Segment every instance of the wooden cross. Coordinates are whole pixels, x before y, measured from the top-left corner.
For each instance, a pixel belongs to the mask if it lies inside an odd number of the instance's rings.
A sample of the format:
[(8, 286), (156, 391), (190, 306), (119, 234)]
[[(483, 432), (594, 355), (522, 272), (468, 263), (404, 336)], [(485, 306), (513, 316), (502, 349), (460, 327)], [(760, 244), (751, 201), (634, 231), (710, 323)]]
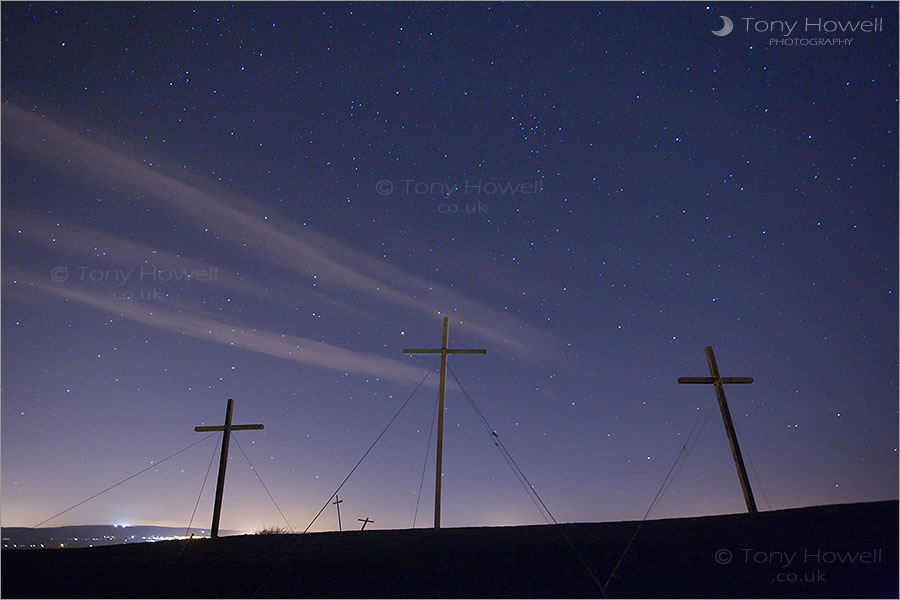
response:
[(211, 530), (211, 538), (216, 539), (218, 534), (226, 468), (227, 464), (230, 435), (232, 431), (245, 430), (260, 430), (264, 428), (263, 424), (232, 425), (232, 419), (234, 400), (229, 398), (227, 402), (225, 421), (223, 426), (196, 426), (194, 430), (198, 432), (215, 431), (223, 431), (223, 437), (215, 499)]
[(358, 521), (363, 522), (363, 524), (361, 528), (361, 531), (365, 529), (366, 525), (369, 523), (374, 523), (374, 520), (370, 520), (367, 516), (365, 519), (357, 519)]
[(713, 384), (724, 423), (745, 500), (749, 513), (753, 514), (758, 512), (740, 449), (724, 391), (724, 384), (748, 384), (753, 383), (753, 377), (721, 377), (718, 368), (712, 346), (706, 346), (705, 351), (711, 377), (682, 377), (677, 379), (679, 384)]
[(441, 497), (442, 461), (442, 447), (445, 404), (445, 393), (447, 362), (448, 354), (486, 354), (486, 349), (448, 349), (449, 331), (449, 317), (443, 317), (442, 347), (438, 349), (404, 349), (402, 353), (411, 355), (426, 354), (441, 354), (439, 394), (436, 464), (435, 497), (434, 522), (434, 528), (440, 528)]
[(343, 502), (343, 500), (340, 500), (336, 493), (335, 498), (335, 502), (331, 503), (336, 506), (337, 510), (337, 514), (339, 523), (339, 531), (342, 531), (340, 508), (339, 504)]

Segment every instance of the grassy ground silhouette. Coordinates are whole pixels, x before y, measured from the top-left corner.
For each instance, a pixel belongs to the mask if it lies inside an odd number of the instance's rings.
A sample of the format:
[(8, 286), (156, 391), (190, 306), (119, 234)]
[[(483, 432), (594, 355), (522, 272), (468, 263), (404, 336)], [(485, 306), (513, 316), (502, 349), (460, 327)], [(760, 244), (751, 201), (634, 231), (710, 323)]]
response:
[[(132, 597), (187, 598), (310, 597), (460, 597), (601, 597), (601, 592), (556, 526), (524, 526), (380, 531), (376, 530), (298, 535), (258, 535), (83, 549), (2, 551), (2, 593), (4, 597)], [(898, 597), (898, 501), (814, 507), (748, 514), (647, 521), (606, 589), (608, 597), (779, 598)], [(636, 522), (566, 524), (561, 527), (602, 583), (606, 581), (637, 526)]]

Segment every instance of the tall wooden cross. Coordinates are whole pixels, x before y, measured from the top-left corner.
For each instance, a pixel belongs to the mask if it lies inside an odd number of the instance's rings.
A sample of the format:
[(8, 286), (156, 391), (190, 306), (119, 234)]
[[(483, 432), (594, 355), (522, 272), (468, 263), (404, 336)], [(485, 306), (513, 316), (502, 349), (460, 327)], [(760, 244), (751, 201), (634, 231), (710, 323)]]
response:
[(448, 354), (486, 354), (486, 349), (448, 349), (449, 333), (449, 317), (443, 317), (442, 345), (439, 349), (404, 349), (403, 353), (412, 355), (425, 354), (441, 354), (439, 393), (438, 419), (436, 461), (434, 528), (440, 528), (441, 504), (442, 454), (443, 429), (445, 405), (445, 393), (447, 362)]
[(232, 419), (234, 400), (229, 398), (227, 402), (225, 421), (223, 426), (196, 426), (194, 430), (198, 432), (215, 431), (223, 431), (223, 437), (215, 499), (211, 530), (211, 538), (216, 539), (218, 534), (226, 469), (227, 464), (230, 435), (232, 431), (245, 430), (260, 430), (264, 428), (263, 424), (232, 425)]
[(718, 368), (712, 346), (706, 346), (705, 351), (711, 377), (684, 377), (678, 378), (678, 384), (713, 384), (724, 423), (733, 458), (738, 474), (748, 511), (752, 514), (758, 512), (740, 449), (724, 391), (724, 384), (748, 384), (753, 383), (753, 377), (721, 377)]
[(337, 511), (337, 515), (339, 523), (339, 532), (342, 532), (341, 516), (340, 511), (340, 506), (339, 506), (343, 501), (338, 498), (337, 493), (335, 496), (335, 500), (332, 504), (336, 506)]

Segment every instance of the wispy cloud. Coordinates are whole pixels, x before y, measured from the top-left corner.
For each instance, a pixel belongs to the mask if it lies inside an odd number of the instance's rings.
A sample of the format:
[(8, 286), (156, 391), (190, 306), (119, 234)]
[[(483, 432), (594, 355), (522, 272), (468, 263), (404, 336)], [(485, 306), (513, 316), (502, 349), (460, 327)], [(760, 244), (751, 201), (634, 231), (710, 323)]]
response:
[[(245, 273), (239, 274), (222, 262), (214, 259), (194, 260), (179, 254), (107, 234), (56, 218), (36, 217), (12, 210), (5, 210), (3, 218), (3, 234), (35, 247), (50, 250), (67, 261), (58, 265), (68, 269), (71, 278), (84, 278), (95, 272), (114, 268), (132, 277), (139, 276), (142, 270), (174, 273), (196, 285), (206, 285), (217, 288), (226, 293), (249, 294), (272, 304), (291, 305), (326, 306), (339, 309), (349, 314), (366, 315), (363, 311), (341, 300), (314, 289), (288, 281), (279, 281), (277, 286)], [(207, 276), (198, 278), (191, 275), (205, 271)], [(208, 276), (214, 268), (214, 276)]]
[(93, 287), (55, 284), (44, 276), (25, 273), (14, 269), (4, 272), (5, 293), (19, 294), (38, 293), (74, 302), (133, 321), (181, 335), (251, 351), (320, 368), (402, 382), (420, 382), (426, 371), (402, 360), (348, 350), (316, 340), (294, 335), (279, 334), (254, 328), (240, 326), (204, 316), (195, 311), (161, 306), (159, 302), (152, 304), (119, 300)]
[[(330, 301), (344, 303), (348, 294), (360, 296), (368, 301), (370, 314), (382, 304), (430, 319), (440, 314), (453, 318), (455, 333), (476, 335), (491, 349), (527, 362), (556, 361), (561, 354), (562, 344), (557, 337), (476, 300), (472, 300), (444, 285), (406, 272), (354, 249), (344, 243), (277, 217), (263, 218), (264, 208), (254, 201), (194, 175), (186, 174), (171, 175), (154, 161), (152, 166), (129, 155), (96, 132), (81, 134), (52, 122), (34, 112), (9, 104), (3, 110), (3, 148), (31, 157), (54, 168), (71, 170), (88, 180), (128, 188), (161, 205), (198, 233), (208, 229), (243, 255), (252, 255), (256, 261), (301, 282), (316, 283), (318, 293), (325, 294)], [(135, 259), (146, 258), (146, 247), (123, 245), (106, 235), (101, 241), (106, 244), (119, 244), (118, 250)], [(248, 347), (267, 348), (281, 354), (286, 349), (249, 333), (244, 338)], [(260, 285), (229, 276), (222, 284), (260, 294)], [(320, 357), (322, 367), (341, 355), (331, 352)], [(194, 327), (176, 326), (177, 320), (165, 319), (173, 328), (194, 331)], [(82, 301), (101, 307), (97, 298), (83, 296)], [(192, 262), (180, 257), (166, 255), (180, 264)], [(426, 339), (413, 345), (429, 345)], [(47, 285), (37, 287), (46, 292)], [(101, 304), (108, 309), (119, 308)]]

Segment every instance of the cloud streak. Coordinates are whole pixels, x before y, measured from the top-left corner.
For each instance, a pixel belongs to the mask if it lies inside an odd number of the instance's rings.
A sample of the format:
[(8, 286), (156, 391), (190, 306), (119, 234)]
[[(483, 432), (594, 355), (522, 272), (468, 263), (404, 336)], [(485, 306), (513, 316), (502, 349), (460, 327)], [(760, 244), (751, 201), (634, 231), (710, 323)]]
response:
[[(472, 300), (442, 284), (410, 274), (356, 250), (341, 242), (293, 223), (261, 218), (265, 211), (258, 203), (189, 174), (168, 175), (159, 165), (152, 167), (115, 148), (96, 133), (82, 135), (52, 122), (34, 112), (9, 104), (3, 110), (3, 147), (56, 168), (73, 170), (88, 180), (97, 180), (136, 191), (180, 217), (198, 234), (207, 228), (242, 253), (251, 253), (255, 259), (273, 269), (316, 287), (331, 302), (345, 303), (348, 292), (366, 298), (369, 313), (380, 303), (434, 320), (439, 314), (453, 318), (453, 331), (476, 336), (491, 349), (530, 363), (561, 361), (563, 345), (557, 337), (480, 302)], [(139, 258), (144, 248), (123, 247), (123, 252)], [(245, 285), (241, 280), (229, 278), (226, 283), (238, 289)], [(424, 339), (414, 345), (429, 345)]]
[(149, 307), (139, 301), (122, 300), (84, 286), (55, 284), (28, 273), (12, 271), (4, 274), (4, 284), (8, 293), (19, 294), (37, 293), (70, 301), (143, 324), (181, 335), (263, 354), (319, 368), (368, 376), (405, 383), (419, 383), (427, 371), (401, 360), (349, 350), (304, 337), (282, 334), (245, 327), (206, 317), (194, 311), (165, 307), (156, 303)]
[(285, 305), (306, 304), (310, 306), (327, 306), (340, 309), (350, 314), (365, 315), (363, 311), (325, 293), (286, 281), (279, 281), (277, 287), (244, 274), (240, 275), (223, 263), (214, 259), (196, 260), (171, 252), (106, 234), (58, 219), (39, 218), (7, 209), (2, 223), (4, 234), (36, 247), (52, 251), (65, 258), (68, 263), (57, 265), (69, 268), (72, 276), (78, 277), (88, 270), (120, 269), (124, 272), (159, 269), (184, 275), (214, 269), (215, 277), (192, 280), (192, 284), (212, 286), (227, 294), (248, 294), (272, 304)]

